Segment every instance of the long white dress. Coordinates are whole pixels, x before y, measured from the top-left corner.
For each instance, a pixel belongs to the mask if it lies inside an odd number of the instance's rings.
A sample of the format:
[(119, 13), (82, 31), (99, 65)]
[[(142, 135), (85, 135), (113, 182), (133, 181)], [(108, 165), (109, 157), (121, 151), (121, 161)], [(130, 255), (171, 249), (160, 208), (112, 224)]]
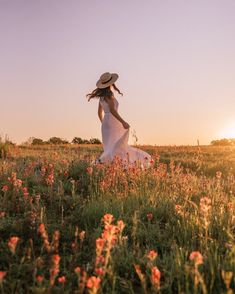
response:
[[(150, 167), (151, 156), (147, 153), (137, 148), (131, 147), (133, 146), (128, 145), (129, 135), (129, 129), (125, 129), (118, 119), (111, 113), (108, 105), (104, 98), (100, 98), (99, 102), (104, 110), (104, 115), (101, 126), (103, 149), (104, 149), (103, 153), (99, 156), (98, 161), (102, 163), (107, 163), (112, 161), (115, 157), (121, 159), (122, 162), (127, 165), (132, 165), (139, 164), (143, 167)], [(118, 111), (118, 106), (119, 104), (116, 98), (114, 98), (114, 106), (116, 111)]]

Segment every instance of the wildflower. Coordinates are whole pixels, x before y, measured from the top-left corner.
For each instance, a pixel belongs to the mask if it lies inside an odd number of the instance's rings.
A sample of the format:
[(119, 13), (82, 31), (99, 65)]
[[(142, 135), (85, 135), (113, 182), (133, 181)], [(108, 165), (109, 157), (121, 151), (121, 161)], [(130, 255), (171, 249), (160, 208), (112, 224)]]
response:
[(22, 189), (24, 197), (28, 198), (26, 197), (29, 195), (28, 188), (27, 187), (23, 187)]
[(5, 213), (6, 214), (3, 210), (1, 213), (0, 211), (0, 218), (1, 218), (5, 217)]
[(96, 257), (96, 266), (99, 264), (103, 265), (105, 262), (105, 257), (101, 255), (100, 255)]
[(152, 268), (151, 271), (151, 282), (154, 288), (159, 289), (160, 287), (160, 283), (161, 273), (157, 267), (156, 266)]
[(98, 290), (100, 285), (101, 279), (98, 277), (93, 276), (89, 278), (88, 278), (86, 286), (88, 286), (86, 287), (93, 290), (93, 293), (96, 293)]
[(103, 268), (100, 267), (95, 269), (95, 273), (99, 276), (103, 276), (104, 274), (105, 273)]
[(136, 264), (134, 264), (135, 270), (141, 282), (142, 286), (145, 290), (146, 286), (146, 284), (145, 275), (143, 274), (141, 270), (140, 265)]
[(65, 276), (60, 276), (62, 277), (58, 277), (58, 282), (61, 283), (65, 283), (66, 279)]
[(2, 188), (3, 193), (4, 192), (7, 192), (9, 189), (10, 188), (6, 185), (5, 184)]
[(182, 206), (178, 204), (176, 204), (175, 207), (176, 212), (179, 214), (181, 213)]
[(233, 203), (232, 202), (228, 202), (227, 205), (228, 212), (229, 211), (233, 211)]
[(87, 169), (86, 170), (89, 175), (91, 175), (93, 172), (93, 168), (91, 167), (87, 167)]
[(211, 207), (211, 200), (207, 197), (202, 197), (200, 200), (200, 209), (202, 213), (206, 215), (208, 214)]
[(39, 226), (38, 231), (38, 233), (43, 234), (45, 231), (45, 226), (42, 222)]
[(96, 250), (100, 252), (102, 251), (105, 244), (105, 240), (101, 238), (97, 238), (96, 241)]
[(39, 275), (36, 277), (37, 282), (40, 283), (43, 281), (44, 277), (45, 276)]
[(13, 254), (15, 254), (16, 247), (18, 242), (20, 239), (19, 237), (14, 236), (10, 238), (8, 242), (8, 246), (10, 250), (12, 253)]
[(18, 179), (16, 179), (13, 183), (14, 186), (20, 188), (22, 186), (23, 182), (22, 180)]
[(158, 255), (156, 251), (152, 250), (148, 252), (150, 253), (147, 254), (147, 258), (152, 261), (154, 261), (156, 259), (157, 255)]
[(80, 274), (81, 270), (81, 269), (78, 265), (74, 270), (75, 273)]
[(152, 213), (148, 213), (146, 216), (149, 222), (150, 221), (153, 219), (153, 214)]
[(52, 256), (52, 261), (55, 265), (59, 264), (60, 260), (60, 256), (57, 254), (56, 254)]
[(54, 254), (56, 255), (53, 255), (51, 259), (50, 274), (50, 285), (54, 285), (55, 279), (59, 272), (59, 268), (60, 256), (58, 254)]
[(102, 219), (105, 224), (111, 224), (114, 219), (113, 215), (111, 214), (106, 214), (102, 217), (104, 218)]
[(47, 232), (46, 231), (45, 226), (44, 224), (40, 224), (38, 230), (38, 232), (41, 236), (43, 240), (43, 244), (47, 252), (50, 252), (51, 250), (51, 246), (49, 241)]
[(120, 232), (122, 232), (125, 226), (124, 222), (122, 220), (118, 220), (120, 221), (117, 221), (117, 226)]
[(199, 251), (195, 251), (191, 252), (191, 253), (189, 257), (190, 260), (194, 261), (195, 265), (203, 264), (203, 257)]
[(0, 283), (2, 283), (2, 282), (5, 277), (7, 273), (6, 271), (0, 271)]
[(54, 182), (54, 173), (52, 172), (47, 176), (46, 181), (47, 185), (53, 186), (52, 185)]
[(83, 232), (80, 232), (79, 237), (81, 241), (83, 241), (85, 237), (85, 231), (81, 231)]
[(216, 178), (219, 179), (221, 178), (222, 174), (222, 172), (221, 171), (217, 171), (216, 174)]

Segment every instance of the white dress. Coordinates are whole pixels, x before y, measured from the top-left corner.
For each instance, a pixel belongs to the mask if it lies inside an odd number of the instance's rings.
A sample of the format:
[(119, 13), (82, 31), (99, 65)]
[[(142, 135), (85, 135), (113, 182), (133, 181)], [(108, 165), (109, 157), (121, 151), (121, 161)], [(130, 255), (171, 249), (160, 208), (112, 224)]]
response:
[[(105, 163), (111, 162), (115, 157), (119, 158), (123, 163), (128, 165), (139, 164), (143, 167), (149, 167), (150, 165), (151, 156), (147, 153), (137, 148), (131, 147), (133, 146), (128, 145), (129, 135), (129, 129), (125, 129), (119, 120), (111, 114), (108, 103), (103, 99), (105, 98), (100, 98), (99, 104), (100, 103), (104, 111), (104, 115), (101, 127), (103, 148), (104, 150), (98, 159), (98, 162)], [(114, 98), (114, 106), (116, 111), (118, 111), (118, 106), (119, 104), (116, 98)]]

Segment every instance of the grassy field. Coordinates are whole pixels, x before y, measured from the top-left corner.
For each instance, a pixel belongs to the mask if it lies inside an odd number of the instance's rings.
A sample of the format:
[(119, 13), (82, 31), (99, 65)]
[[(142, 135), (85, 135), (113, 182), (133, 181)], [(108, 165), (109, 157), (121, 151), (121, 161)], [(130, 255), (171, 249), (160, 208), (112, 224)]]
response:
[(137, 166), (128, 170), (122, 168), (118, 160), (107, 166), (101, 165), (91, 166), (92, 162), (102, 150), (100, 146), (81, 146), (52, 146), (17, 147), (11, 146), (5, 150), (0, 162), (0, 293), (155, 293), (234, 293), (235, 281), (235, 147), (191, 146), (139, 146), (152, 155), (153, 160), (149, 169), (143, 170)]

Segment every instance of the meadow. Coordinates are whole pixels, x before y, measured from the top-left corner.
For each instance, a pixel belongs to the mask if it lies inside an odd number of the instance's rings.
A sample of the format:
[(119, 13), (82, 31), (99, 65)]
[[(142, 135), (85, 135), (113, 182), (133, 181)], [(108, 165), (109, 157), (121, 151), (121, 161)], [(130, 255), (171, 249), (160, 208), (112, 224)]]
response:
[(235, 281), (235, 147), (197, 146), (138, 146), (151, 154), (153, 159), (150, 168), (142, 169), (138, 165), (125, 169), (118, 158), (111, 165), (91, 164), (102, 149), (100, 145), (67, 145), (51, 146), (9, 146), (1, 153), (0, 164), (0, 287), (1, 293), (138, 293), (234, 293)]

